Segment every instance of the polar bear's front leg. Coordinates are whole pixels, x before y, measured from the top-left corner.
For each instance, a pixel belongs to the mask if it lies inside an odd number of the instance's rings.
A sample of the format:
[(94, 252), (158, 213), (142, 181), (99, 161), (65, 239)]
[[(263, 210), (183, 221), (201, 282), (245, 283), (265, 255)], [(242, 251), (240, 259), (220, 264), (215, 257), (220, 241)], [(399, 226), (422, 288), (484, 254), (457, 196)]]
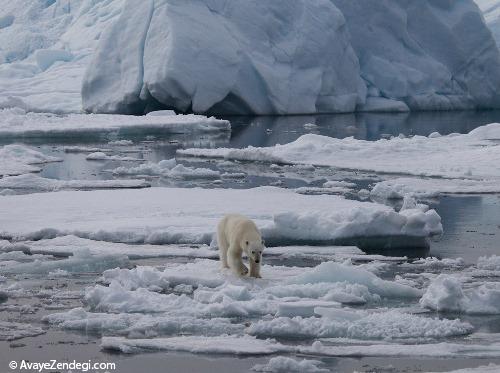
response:
[(254, 260), (250, 259), (249, 262), (249, 266), (250, 268), (249, 273), (249, 277), (261, 278), (260, 271), (260, 263), (256, 263)]
[(233, 249), (231, 246), (228, 251), (228, 256), (227, 257), (229, 266), (236, 275), (242, 276), (247, 275), (248, 271), (247, 267), (243, 264), (240, 252), (238, 255), (238, 251)]

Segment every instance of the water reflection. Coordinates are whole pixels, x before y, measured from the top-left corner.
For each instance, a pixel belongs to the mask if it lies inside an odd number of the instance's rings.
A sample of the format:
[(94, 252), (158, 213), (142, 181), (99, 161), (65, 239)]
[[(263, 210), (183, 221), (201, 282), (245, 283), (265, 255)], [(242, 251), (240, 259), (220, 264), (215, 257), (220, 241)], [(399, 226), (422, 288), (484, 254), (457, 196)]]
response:
[(462, 257), (466, 262), (475, 263), (480, 256), (500, 255), (500, 196), (488, 195), (486, 196), (476, 196), (442, 197), (438, 205), (433, 206), (441, 217), (444, 230), (444, 234), (440, 240), (431, 244), (431, 254), (435, 256), (451, 258)]
[[(288, 143), (307, 133), (315, 133), (326, 136), (341, 138), (352, 136), (358, 139), (369, 140), (375, 140), (385, 137), (403, 134), (407, 136), (412, 135), (422, 135), (426, 136), (436, 131), (442, 134), (459, 133), (467, 133), (477, 127), (494, 122), (500, 122), (500, 111), (460, 111), (458, 112), (427, 112), (405, 113), (362, 113), (323, 115), (293, 116), (279, 117), (275, 116), (257, 117), (226, 117), (232, 122), (233, 130), (230, 142), (232, 147), (259, 146), (269, 146)], [(317, 127), (304, 127), (305, 124), (313, 124)]]

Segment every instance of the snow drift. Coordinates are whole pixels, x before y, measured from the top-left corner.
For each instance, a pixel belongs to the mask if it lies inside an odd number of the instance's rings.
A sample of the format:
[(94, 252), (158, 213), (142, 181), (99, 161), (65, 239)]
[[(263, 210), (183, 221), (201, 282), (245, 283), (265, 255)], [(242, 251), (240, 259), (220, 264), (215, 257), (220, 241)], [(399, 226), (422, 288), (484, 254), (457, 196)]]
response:
[(496, 88), (500, 83), (500, 56), (494, 40), (483, 19), (480, 11), (473, 1), (375, 1), (325, 0), (310, 2), (304, 0), (264, 2), (248, 1), (199, 0), (188, 2), (169, 0), (147, 0), (139, 10), (133, 0), (124, 3), (120, 17), (102, 37), (84, 79), (82, 94), (84, 110), (95, 112), (139, 114), (159, 107), (199, 113), (238, 114), (288, 114), (321, 112), (441, 110), (500, 107), (500, 95)]

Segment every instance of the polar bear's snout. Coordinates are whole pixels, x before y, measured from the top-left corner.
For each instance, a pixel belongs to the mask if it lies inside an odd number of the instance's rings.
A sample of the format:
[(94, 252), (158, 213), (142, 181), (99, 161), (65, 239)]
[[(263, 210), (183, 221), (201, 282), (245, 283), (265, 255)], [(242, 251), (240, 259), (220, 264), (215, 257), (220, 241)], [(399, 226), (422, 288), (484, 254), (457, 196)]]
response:
[(256, 264), (260, 263), (262, 256), (262, 245), (257, 245), (259, 246), (255, 247), (256, 245), (255, 244), (251, 245), (249, 244), (250, 248), (249, 246), (248, 253), (249, 259), (253, 260)]

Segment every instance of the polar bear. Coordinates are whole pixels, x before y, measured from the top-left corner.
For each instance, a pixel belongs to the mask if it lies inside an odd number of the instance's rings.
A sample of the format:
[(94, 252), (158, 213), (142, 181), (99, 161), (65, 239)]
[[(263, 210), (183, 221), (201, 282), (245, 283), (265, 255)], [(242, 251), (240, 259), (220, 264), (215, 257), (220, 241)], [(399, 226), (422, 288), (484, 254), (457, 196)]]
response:
[[(244, 216), (236, 214), (230, 214), (222, 218), (218, 225), (217, 234), (220, 258), (223, 268), (230, 268), (235, 273), (240, 276), (248, 275), (252, 277), (261, 278), (260, 270), (262, 259), (262, 254), (264, 247), (264, 242), (258, 229), (253, 221)], [(242, 256), (243, 252), (248, 256), (250, 270), (242, 263)]]

